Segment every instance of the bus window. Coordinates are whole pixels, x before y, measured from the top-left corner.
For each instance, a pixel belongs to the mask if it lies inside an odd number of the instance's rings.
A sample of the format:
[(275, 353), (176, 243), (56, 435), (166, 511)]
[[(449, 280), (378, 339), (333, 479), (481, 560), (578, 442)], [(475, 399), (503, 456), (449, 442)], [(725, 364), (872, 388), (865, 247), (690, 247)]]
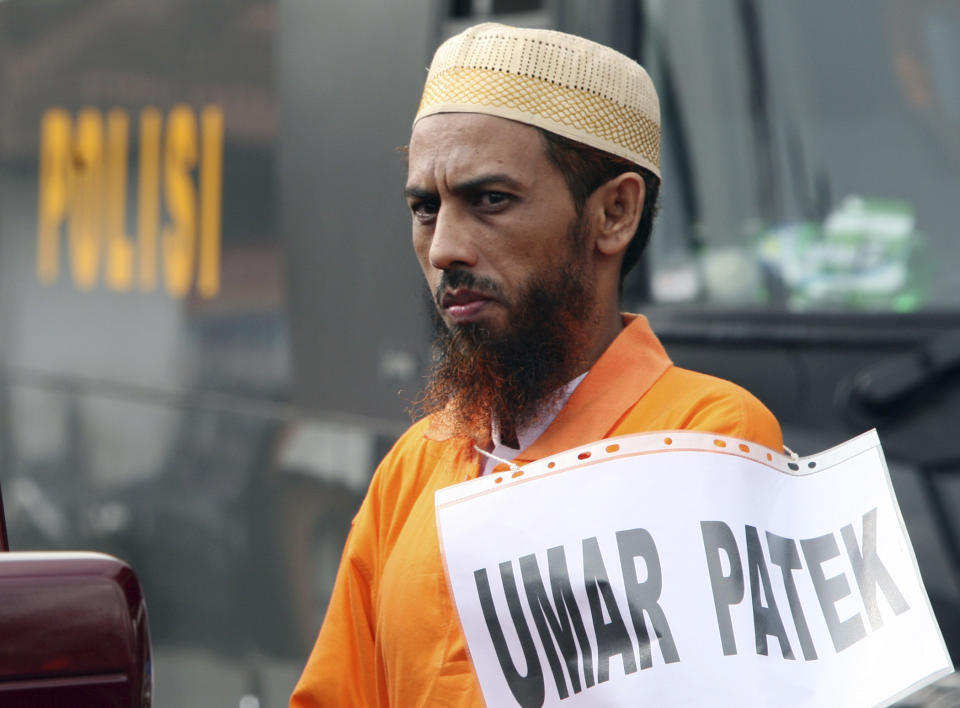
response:
[(860, 312), (908, 312), (955, 308), (960, 299), (960, 281), (952, 271), (960, 264), (953, 207), (960, 190), (960, 88), (954, 68), (960, 65), (960, 6), (946, 0), (861, 0), (839, 4), (825, 0), (791, 3), (746, 1), (709, 3), (651, 3), (644, 60), (660, 90), (664, 125), (662, 207), (648, 255), (648, 271), (627, 284), (626, 295), (655, 302), (753, 310)]

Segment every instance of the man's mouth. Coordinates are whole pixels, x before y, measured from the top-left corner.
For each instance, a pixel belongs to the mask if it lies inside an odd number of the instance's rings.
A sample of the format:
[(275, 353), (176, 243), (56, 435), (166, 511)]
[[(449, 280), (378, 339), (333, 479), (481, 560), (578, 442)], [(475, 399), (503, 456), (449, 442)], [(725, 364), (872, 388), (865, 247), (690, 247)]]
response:
[(495, 301), (491, 296), (479, 291), (468, 288), (456, 288), (444, 292), (440, 300), (441, 309), (452, 324), (462, 324), (474, 321), (481, 316), (488, 307)]

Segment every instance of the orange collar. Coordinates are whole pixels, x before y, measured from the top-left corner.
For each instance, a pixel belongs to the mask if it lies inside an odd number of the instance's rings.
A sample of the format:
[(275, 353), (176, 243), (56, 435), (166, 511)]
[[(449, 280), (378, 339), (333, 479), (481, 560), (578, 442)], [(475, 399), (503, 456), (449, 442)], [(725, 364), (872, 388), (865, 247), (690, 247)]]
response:
[(519, 464), (533, 461), (575, 447), (602, 439), (635, 402), (642, 397), (672, 364), (665, 350), (650, 328), (647, 317), (623, 313), (624, 328), (590, 370), (586, 377), (545, 432), (513, 461)]

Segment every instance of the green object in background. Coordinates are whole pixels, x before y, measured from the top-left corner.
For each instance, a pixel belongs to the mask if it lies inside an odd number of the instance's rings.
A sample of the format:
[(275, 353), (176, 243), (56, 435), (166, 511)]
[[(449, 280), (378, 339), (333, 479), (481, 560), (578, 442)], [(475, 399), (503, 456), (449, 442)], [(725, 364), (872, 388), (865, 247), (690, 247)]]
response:
[(757, 247), (757, 256), (768, 278), (768, 289), (778, 289), (789, 308), (796, 310), (823, 309), (846, 309), (909, 312), (918, 309), (924, 302), (911, 264), (922, 243), (922, 235), (917, 232), (914, 211), (908, 202), (888, 199), (870, 199), (850, 195), (820, 224), (808, 221), (786, 225), (764, 234)]

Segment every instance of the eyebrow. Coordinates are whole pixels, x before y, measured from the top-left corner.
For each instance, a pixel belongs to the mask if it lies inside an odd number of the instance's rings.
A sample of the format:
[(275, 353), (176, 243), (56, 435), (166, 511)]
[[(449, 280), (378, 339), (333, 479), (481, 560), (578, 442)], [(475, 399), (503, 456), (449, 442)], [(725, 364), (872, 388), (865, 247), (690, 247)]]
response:
[(452, 191), (456, 193), (468, 193), (477, 191), (489, 186), (500, 185), (514, 189), (519, 189), (521, 185), (517, 180), (506, 174), (492, 174), (490, 175), (482, 175), (472, 179), (454, 185)]
[(404, 189), (404, 195), (406, 199), (421, 200), (432, 198), (436, 196), (435, 193), (425, 189), (412, 186), (409, 186)]
[[(451, 191), (459, 194), (476, 192), (488, 187), (500, 185), (512, 189), (519, 190), (522, 186), (520, 182), (506, 174), (495, 173), (497, 174), (482, 175), (453, 185)], [(409, 199), (424, 199), (436, 197), (436, 192), (413, 185), (405, 187), (404, 194)]]

